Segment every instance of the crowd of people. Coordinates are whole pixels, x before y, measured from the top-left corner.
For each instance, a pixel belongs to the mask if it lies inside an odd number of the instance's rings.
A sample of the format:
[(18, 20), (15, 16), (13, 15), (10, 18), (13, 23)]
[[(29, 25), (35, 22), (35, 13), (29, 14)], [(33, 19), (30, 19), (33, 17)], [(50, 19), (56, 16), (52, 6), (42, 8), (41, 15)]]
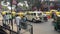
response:
[(19, 15), (15, 15), (15, 18), (13, 17), (11, 13), (7, 13), (1, 16), (3, 16), (3, 26), (6, 26), (4, 27), (11, 25), (9, 24), (13, 25), (13, 19), (15, 21), (14, 24), (16, 24), (17, 28), (17, 32), (20, 33), (21, 28), (27, 29), (27, 20), (25, 16), (21, 17)]

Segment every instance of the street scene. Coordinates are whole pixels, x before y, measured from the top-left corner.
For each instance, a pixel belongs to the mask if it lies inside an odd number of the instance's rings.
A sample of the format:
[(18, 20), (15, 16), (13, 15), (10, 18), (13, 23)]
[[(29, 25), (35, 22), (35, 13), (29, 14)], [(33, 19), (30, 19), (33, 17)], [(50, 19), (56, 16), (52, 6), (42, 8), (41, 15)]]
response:
[(54, 26), (53, 26), (51, 21), (43, 23), (41, 23), (37, 24), (39, 23), (35, 24), (37, 23), (33, 23), (34, 34), (60, 34), (60, 32), (56, 32), (54, 29)]
[(60, 34), (60, 0), (0, 0), (0, 34)]

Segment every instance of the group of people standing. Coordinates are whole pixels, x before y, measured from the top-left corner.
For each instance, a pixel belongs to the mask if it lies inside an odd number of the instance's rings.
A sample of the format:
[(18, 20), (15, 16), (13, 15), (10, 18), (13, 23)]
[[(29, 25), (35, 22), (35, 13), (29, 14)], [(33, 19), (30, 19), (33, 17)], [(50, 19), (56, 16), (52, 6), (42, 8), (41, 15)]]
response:
[(22, 18), (18, 15), (16, 15), (15, 22), (16, 20), (17, 27), (17, 31), (20, 32), (19, 29), (20, 31), (22, 27), (23, 28), (26, 29), (27, 27), (27, 21), (26, 23), (27, 19), (24, 15)]
[(7, 25), (10, 25), (8, 24), (12, 23), (12, 17), (11, 13), (5, 13), (7, 14), (3, 15), (3, 23)]
[(21, 17), (20, 16), (16, 14), (14, 18), (11, 13), (5, 13), (7, 14), (1, 16), (3, 16), (3, 24), (7, 25), (8, 27), (8, 25), (13, 23), (13, 18), (14, 20), (14, 24), (16, 24), (17, 28), (17, 32), (20, 33), (21, 28), (22, 28), (26, 29), (27, 27), (27, 18), (25, 16)]

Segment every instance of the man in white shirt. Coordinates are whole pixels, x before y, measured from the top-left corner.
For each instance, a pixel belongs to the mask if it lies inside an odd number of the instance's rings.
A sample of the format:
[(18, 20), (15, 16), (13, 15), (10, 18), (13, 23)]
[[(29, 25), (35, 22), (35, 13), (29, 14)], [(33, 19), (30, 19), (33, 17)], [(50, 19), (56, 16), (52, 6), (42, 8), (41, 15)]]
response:
[(45, 13), (43, 14), (44, 20), (44, 21), (48, 21), (47, 14)]
[(18, 34), (20, 33), (21, 27), (21, 17), (18, 15), (16, 15), (15, 21), (16, 19), (17, 30)]

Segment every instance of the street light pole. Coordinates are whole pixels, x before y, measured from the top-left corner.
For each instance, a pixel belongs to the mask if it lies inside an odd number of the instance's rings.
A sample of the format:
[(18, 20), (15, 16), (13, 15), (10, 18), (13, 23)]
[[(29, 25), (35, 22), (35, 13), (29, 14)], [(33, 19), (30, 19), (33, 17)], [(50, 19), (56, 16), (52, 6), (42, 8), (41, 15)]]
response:
[[(12, 19), (12, 24), (11, 22), (12, 29), (13, 31), (13, 17)], [(12, 0), (11, 0), (10, 4), (11, 2), (11, 14), (12, 12)], [(12, 32), (12, 34), (13, 34), (13, 33)]]
[(11, 1), (11, 13), (12, 11), (12, 0)]
[(16, 11), (17, 13), (18, 4), (18, 0), (16, 0)]

